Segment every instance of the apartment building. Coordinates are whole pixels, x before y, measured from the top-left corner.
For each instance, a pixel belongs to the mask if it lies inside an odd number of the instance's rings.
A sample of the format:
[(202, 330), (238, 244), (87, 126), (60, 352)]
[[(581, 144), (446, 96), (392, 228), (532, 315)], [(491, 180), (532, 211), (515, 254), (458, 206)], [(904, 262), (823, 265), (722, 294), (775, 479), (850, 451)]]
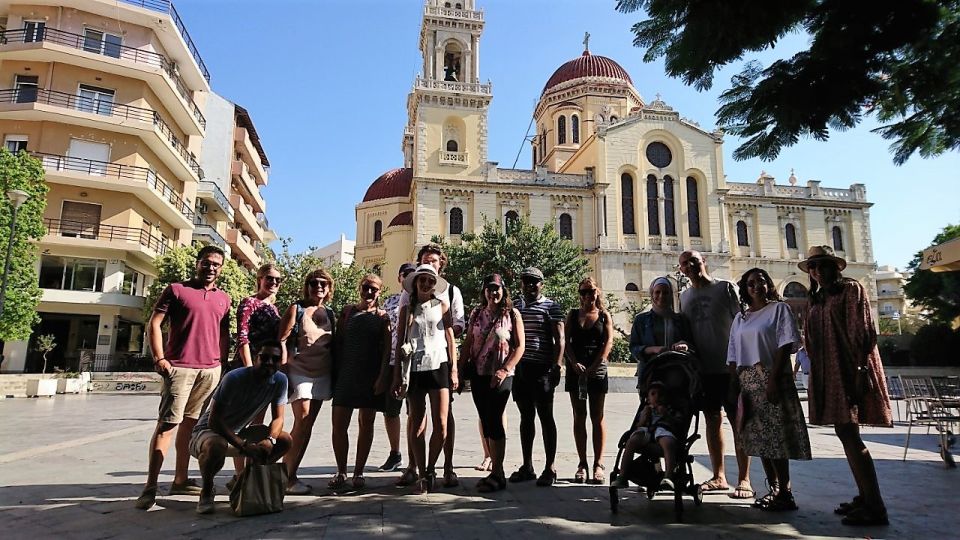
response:
[(44, 218), (47, 233), (40, 242), (41, 320), (29, 342), (6, 342), (4, 372), (35, 371), (33, 343), (38, 335), (53, 334), (59, 346), (50, 357), (54, 366), (75, 367), (76, 357), (83, 351), (97, 355), (97, 360), (120, 365), (130, 356), (144, 351), (142, 309), (147, 288), (154, 278), (153, 259), (175, 245), (190, 243), (194, 236), (199, 187), (206, 177), (198, 158), (209, 124), (203, 111), (210, 92), (209, 73), (174, 5), (166, 0), (30, 0), (25, 3), (0, 2), (0, 135), (10, 151), (26, 150), (42, 160), (50, 190)]

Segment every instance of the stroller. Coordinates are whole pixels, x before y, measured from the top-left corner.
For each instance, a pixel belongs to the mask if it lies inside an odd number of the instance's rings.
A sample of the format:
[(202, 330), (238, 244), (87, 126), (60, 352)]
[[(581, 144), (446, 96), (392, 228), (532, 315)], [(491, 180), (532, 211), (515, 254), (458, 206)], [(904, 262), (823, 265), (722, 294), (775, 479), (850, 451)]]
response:
[[(643, 487), (649, 500), (660, 492), (660, 484), (665, 475), (670, 475), (674, 484), (673, 494), (676, 519), (681, 522), (683, 509), (683, 495), (690, 495), (698, 507), (702, 502), (702, 490), (693, 477), (693, 457), (689, 454), (693, 443), (698, 440), (699, 416), (697, 406), (699, 402), (700, 382), (696, 359), (692, 354), (673, 351), (667, 351), (656, 356), (649, 363), (644, 373), (642, 388), (646, 389), (651, 381), (661, 381), (671, 398), (670, 404), (684, 420), (674, 429), (678, 444), (675, 471), (662, 471), (660, 460), (662, 453), (657, 445), (645, 450), (631, 463), (627, 480)], [(610, 503), (612, 512), (617, 513), (620, 500), (618, 489), (613, 483), (621, 473), (620, 464), (622, 456), (633, 427), (646, 404), (645, 394), (629, 429), (620, 438), (616, 465), (610, 476)], [(691, 420), (694, 424), (693, 432), (689, 434)]]

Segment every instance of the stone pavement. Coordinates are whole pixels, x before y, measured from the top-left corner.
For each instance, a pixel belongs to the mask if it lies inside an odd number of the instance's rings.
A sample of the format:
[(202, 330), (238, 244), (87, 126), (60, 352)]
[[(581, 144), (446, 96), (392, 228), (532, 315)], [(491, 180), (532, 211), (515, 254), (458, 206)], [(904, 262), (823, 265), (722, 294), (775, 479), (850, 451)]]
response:
[[(853, 481), (838, 442), (829, 428), (810, 428), (815, 460), (793, 463), (794, 490), (800, 511), (769, 515), (721, 494), (709, 494), (700, 508), (687, 499), (683, 524), (674, 522), (672, 499), (658, 497), (652, 501), (632, 490), (621, 492), (620, 514), (611, 515), (607, 487), (571, 484), (577, 461), (571, 433), (571, 412), (566, 396), (559, 393), (555, 407), (560, 433), (558, 468), (562, 482), (554, 488), (537, 488), (531, 483), (510, 485), (506, 491), (480, 495), (473, 487), (479, 474), (471, 468), (481, 460), (475, 408), (467, 395), (456, 400), (458, 470), (464, 486), (420, 497), (392, 485), (397, 473), (376, 473), (374, 468), (386, 458), (385, 438), (379, 420), (367, 474), (368, 487), (360, 493), (336, 496), (326, 494), (326, 482), (333, 473), (329, 413), (322, 412), (301, 475), (321, 496), (288, 497), (284, 513), (243, 519), (232, 517), (225, 496), (219, 496), (216, 515), (198, 517), (194, 512), (196, 497), (162, 497), (149, 513), (132, 508), (145, 476), (146, 443), (153, 427), (159, 397), (148, 395), (74, 395), (0, 401), (0, 521), (5, 539), (46, 537), (83, 538), (137, 537), (244, 538), (355, 537), (376, 536), (467, 539), (497, 537), (522, 538), (606, 535), (642, 537), (654, 534), (672, 538), (882, 538), (957, 538), (960, 515), (957, 511), (958, 469), (946, 470), (937, 453), (936, 436), (915, 430), (908, 461), (901, 461), (906, 428), (863, 430), (876, 462), (892, 525), (861, 530), (842, 526), (831, 508), (854, 495)], [(636, 394), (609, 394), (607, 404), (608, 440), (605, 464), (611, 471), (620, 434), (627, 428), (637, 403)], [(508, 407), (508, 472), (519, 464), (518, 416), (512, 402)], [(695, 477), (701, 482), (709, 477), (704, 441), (695, 444)], [(755, 459), (751, 474), (755, 490), (763, 494), (763, 476), (759, 461)], [(172, 453), (160, 478), (163, 493), (172, 479)], [(732, 482), (736, 466), (730, 457), (726, 462)], [(230, 473), (221, 473), (217, 484), (222, 487)], [(191, 476), (199, 477), (194, 459)], [(534, 458), (542, 467), (542, 450)]]

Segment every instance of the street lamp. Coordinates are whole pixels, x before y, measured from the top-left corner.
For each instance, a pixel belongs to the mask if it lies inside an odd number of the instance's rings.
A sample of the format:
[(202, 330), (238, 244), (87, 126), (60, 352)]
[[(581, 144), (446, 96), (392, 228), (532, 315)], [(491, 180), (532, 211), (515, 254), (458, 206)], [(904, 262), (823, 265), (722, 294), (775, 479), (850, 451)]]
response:
[(11, 189), (6, 193), (11, 202), (12, 208), (12, 215), (10, 225), (10, 232), (2, 279), (0, 283), (0, 318), (4, 314), (5, 296), (7, 286), (11, 260), (13, 244), (16, 230), (16, 223), (18, 211), (24, 202), (29, 198), (30, 194), (25, 191), (17, 189)]

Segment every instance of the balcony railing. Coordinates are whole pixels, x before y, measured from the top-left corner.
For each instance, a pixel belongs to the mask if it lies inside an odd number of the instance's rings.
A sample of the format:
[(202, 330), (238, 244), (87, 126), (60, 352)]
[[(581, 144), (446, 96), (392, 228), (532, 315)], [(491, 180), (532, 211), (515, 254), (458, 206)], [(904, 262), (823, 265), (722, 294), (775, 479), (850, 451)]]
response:
[(459, 18), (478, 21), (483, 21), (483, 12), (471, 10), (451, 8), (436, 6), (425, 6), (425, 11), (427, 15)]
[(224, 249), (227, 249), (227, 243), (225, 239), (213, 226), (197, 221), (194, 222), (193, 238), (209, 238), (212, 243)]
[(120, 0), (125, 3), (168, 14), (170, 15), (184, 40), (188, 49), (195, 60), (201, 72), (206, 80), (210, 82), (210, 74), (196, 46), (192, 40), (186, 27), (175, 8), (171, 0)]
[(152, 372), (155, 368), (152, 355), (148, 353), (127, 353), (93, 354), (88, 353), (67, 358), (72, 361), (67, 366), (75, 365), (79, 366), (78, 371), (99, 372)]
[(28, 30), (24, 29), (1, 31), (0, 36), (0, 44), (13, 43), (47, 42), (93, 53), (129, 61), (163, 69), (170, 78), (178, 92), (183, 97), (192, 113), (202, 127), (206, 128), (206, 121), (199, 108), (193, 100), (191, 93), (176, 70), (174, 63), (161, 54), (136, 48), (94, 39), (87, 36), (51, 28)]
[(417, 77), (415, 84), (417, 88), (429, 90), (442, 90), (463, 93), (470, 93), (488, 95), (492, 95), (492, 84), (471, 83), (451, 81), (442, 81)]
[(56, 171), (69, 171), (95, 176), (112, 177), (121, 180), (129, 180), (144, 183), (172, 205), (182, 214), (191, 221), (195, 218), (195, 212), (183, 199), (181, 194), (176, 191), (153, 170), (145, 167), (126, 165), (74, 157), (40, 153), (32, 153), (41, 160), (45, 169)]
[(160, 254), (164, 254), (168, 246), (165, 241), (150, 234), (145, 230), (138, 228), (116, 226), (93, 222), (88, 222), (48, 218), (44, 218), (43, 222), (49, 235), (86, 239), (112, 241), (136, 242)]
[(439, 162), (442, 164), (461, 166), (468, 166), (468, 152), (461, 152), (441, 151), (439, 157)]
[(265, 231), (269, 230), (269, 223), (267, 217), (262, 213), (256, 213), (256, 220), (263, 230)]
[(199, 178), (203, 178), (204, 174), (195, 157), (183, 144), (157, 112), (151, 109), (120, 104), (116, 104), (111, 101), (90, 98), (57, 91), (53, 91), (30, 86), (25, 86), (15, 89), (0, 89), (0, 102), (17, 103), (40, 103), (77, 110), (83, 112), (115, 118), (134, 120), (152, 124), (167, 140), (173, 149), (185, 160), (189, 167)]
[(211, 181), (203, 181), (198, 184), (198, 193), (203, 192), (207, 192), (211, 193), (213, 198), (221, 209), (227, 214), (228, 218), (232, 220), (234, 216), (234, 211), (227, 197), (216, 183)]

